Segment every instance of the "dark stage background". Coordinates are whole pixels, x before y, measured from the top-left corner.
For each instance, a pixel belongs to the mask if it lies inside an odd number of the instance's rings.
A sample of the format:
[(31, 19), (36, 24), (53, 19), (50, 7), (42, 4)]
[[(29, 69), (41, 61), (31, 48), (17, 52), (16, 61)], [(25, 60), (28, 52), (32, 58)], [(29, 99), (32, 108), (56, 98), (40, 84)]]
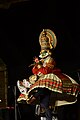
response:
[[(62, 69), (62, 71), (71, 76), (79, 83), (80, 83), (79, 78), (77, 72), (80, 72), (80, 34), (79, 27), (80, 25), (79, 20), (80, 22), (79, 13), (79, 4), (72, 1), (60, 1), (56, 0), (52, 1), (48, 0), (43, 2), (44, 1), (29, 1), (31, 0), (12, 4), (7, 8), (0, 8), (0, 58), (4, 61), (7, 66), (8, 74), (8, 85), (10, 89), (9, 91), (9, 104), (13, 105), (14, 103), (14, 94), (12, 89), (16, 86), (16, 82), (18, 79), (21, 80), (25, 78), (27, 78), (32, 74), (31, 72), (31, 68), (27, 67), (32, 63), (33, 63), (33, 58), (34, 56), (38, 56), (40, 51), (39, 40), (39, 36), (41, 31), (45, 28), (47, 28), (53, 30), (56, 35), (57, 39), (57, 45), (54, 51), (54, 55), (57, 63), (57, 66)], [(76, 105), (66, 106), (66, 112), (70, 110), (69, 115), (73, 115), (72, 119), (67, 118), (64, 120), (79, 120), (80, 118), (79, 114), (80, 110), (80, 99), (78, 96), (78, 101)], [(17, 89), (17, 96), (19, 91)], [(29, 110), (27, 106), (27, 111)], [(10, 97), (11, 94), (12, 97)]]

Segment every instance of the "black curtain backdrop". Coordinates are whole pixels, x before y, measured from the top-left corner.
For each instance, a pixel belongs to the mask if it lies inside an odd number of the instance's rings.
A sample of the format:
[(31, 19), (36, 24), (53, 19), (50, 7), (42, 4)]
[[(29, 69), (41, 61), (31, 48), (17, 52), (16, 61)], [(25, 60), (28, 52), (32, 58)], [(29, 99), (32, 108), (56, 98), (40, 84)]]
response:
[[(25, 78), (28, 78), (32, 73), (31, 71), (32, 67), (29, 68), (28, 66), (33, 63), (33, 57), (38, 56), (40, 52), (39, 37), (41, 31), (45, 28), (47, 28), (53, 30), (56, 35), (57, 39), (57, 45), (54, 51), (53, 50), (55, 58), (55, 59), (59, 68), (61, 68), (62, 72), (69, 74), (72, 77), (78, 82), (80, 83), (79, 78), (77, 75), (77, 72), (80, 72), (80, 32), (79, 27), (80, 25), (79, 20), (80, 22), (79, 13), (79, 4), (78, 2), (68, 1), (61, 1), (57, 0), (51, 1), (50, 0), (44, 1), (32, 1), (27, 1), (21, 2), (19, 3), (11, 4), (9, 8), (4, 9), (0, 8), (0, 56), (7, 66), (8, 74), (8, 83), (10, 87), (11, 85), (11, 90), (16, 84), (17, 80), (21, 80)], [(80, 110), (76, 108), (78, 112), (77, 111), (77, 114)], [(69, 120), (69, 117), (65, 119)], [(74, 120), (75, 116), (72, 120)]]
[(63, 72), (76, 72), (80, 67), (80, 53), (79, 55), (80, 47), (80, 42), (79, 29), (78, 31), (79, 25), (79, 4), (77, 3), (65, 1), (58, 1), (54, 0), (54, 2), (52, 1), (48, 1), (44, 2), (40, 1), (36, 2), (37, 1), (27, 1), (19, 3), (11, 4), (11, 6), (7, 9), (0, 9), (0, 56), (7, 65), (9, 76), (9, 83), (12, 84), (16, 84), (16, 80), (18, 79), (22, 79), (26, 77), (31, 74), (31, 68), (27, 67), (32, 63), (33, 63), (33, 58), (34, 56), (38, 56), (40, 52), (39, 37), (41, 31), (45, 28), (47, 28), (53, 30), (56, 35), (57, 39), (57, 45), (54, 51), (54, 55), (57, 63), (57, 66), (61, 68)]

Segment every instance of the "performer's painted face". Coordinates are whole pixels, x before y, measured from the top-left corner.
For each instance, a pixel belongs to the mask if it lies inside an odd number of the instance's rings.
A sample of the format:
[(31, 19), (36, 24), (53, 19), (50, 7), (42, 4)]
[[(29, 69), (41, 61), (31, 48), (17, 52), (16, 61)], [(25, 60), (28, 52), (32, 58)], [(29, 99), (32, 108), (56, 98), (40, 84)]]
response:
[(39, 56), (40, 58), (44, 58), (48, 56), (49, 55), (47, 51), (45, 50), (41, 51), (41, 52)]

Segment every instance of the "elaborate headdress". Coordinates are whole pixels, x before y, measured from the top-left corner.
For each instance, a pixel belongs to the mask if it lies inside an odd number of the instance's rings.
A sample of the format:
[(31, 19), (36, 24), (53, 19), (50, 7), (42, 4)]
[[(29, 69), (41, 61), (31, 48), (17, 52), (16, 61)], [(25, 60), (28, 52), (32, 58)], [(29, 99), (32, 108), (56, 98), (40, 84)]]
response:
[(42, 58), (48, 55), (49, 54), (50, 54), (49, 50), (52, 49), (54, 49), (56, 47), (57, 41), (56, 37), (53, 31), (49, 29), (42, 29), (44, 30), (40, 33), (39, 40), (39, 41), (41, 48), (40, 56), (38, 57)]
[(41, 47), (41, 50), (46, 49), (51, 49), (56, 47), (57, 41), (56, 37), (53, 31), (49, 29), (43, 29), (43, 30), (40, 34), (39, 38), (39, 42)]

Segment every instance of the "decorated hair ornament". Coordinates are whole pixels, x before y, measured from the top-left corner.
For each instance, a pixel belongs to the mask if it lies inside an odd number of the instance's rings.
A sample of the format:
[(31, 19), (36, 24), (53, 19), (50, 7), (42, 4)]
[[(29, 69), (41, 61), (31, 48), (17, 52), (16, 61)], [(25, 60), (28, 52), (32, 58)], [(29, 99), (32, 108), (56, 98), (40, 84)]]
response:
[(56, 36), (52, 30), (48, 29), (43, 29), (43, 30), (40, 34), (39, 38), (39, 42), (41, 47), (41, 50), (48, 49), (52, 49), (56, 47), (57, 41)]

